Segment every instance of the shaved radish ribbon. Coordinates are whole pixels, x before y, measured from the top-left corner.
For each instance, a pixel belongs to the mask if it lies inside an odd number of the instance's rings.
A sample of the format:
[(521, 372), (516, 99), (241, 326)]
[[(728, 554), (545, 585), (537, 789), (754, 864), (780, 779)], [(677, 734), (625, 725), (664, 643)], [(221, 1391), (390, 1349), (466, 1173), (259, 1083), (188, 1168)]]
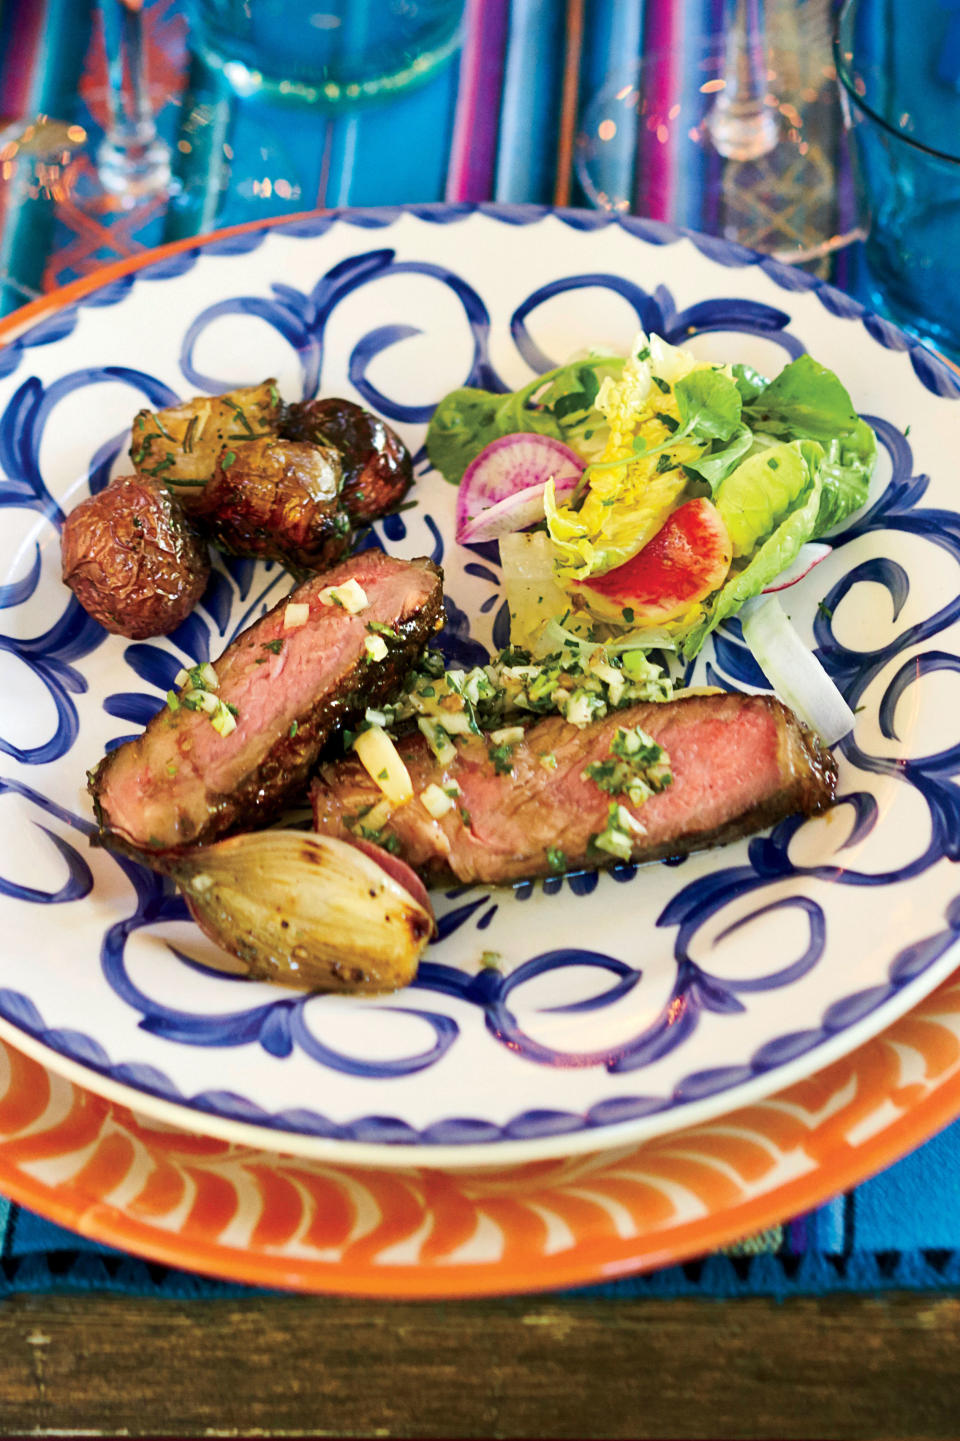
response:
[(779, 698), (831, 747), (854, 728), (855, 716), (832, 680), (794, 628), (775, 595), (762, 595), (746, 602), (739, 613), (744, 640)]
[(833, 551), (829, 544), (817, 542), (809, 542), (802, 546), (792, 564), (779, 574), (771, 584), (764, 588), (763, 594), (772, 594), (786, 589), (800, 581), (817, 565)]
[(547, 481), (553, 478), (558, 504), (575, 492), (585, 465), (571, 448), (552, 437), (533, 433), (518, 433), (500, 437), (486, 446), (467, 467), (460, 484), (456, 512), (456, 537), (459, 543), (477, 543), (522, 530), (544, 519), (544, 492)]

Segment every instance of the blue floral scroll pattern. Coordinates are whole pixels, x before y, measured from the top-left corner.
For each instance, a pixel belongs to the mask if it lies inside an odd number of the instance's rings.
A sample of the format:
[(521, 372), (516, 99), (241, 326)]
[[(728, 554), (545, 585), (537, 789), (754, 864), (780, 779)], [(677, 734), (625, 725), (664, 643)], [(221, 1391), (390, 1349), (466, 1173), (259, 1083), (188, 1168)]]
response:
[[(667, 1001), (641, 1032), (610, 1048), (582, 1053), (556, 1050), (533, 1035), (516, 1000), (530, 981), (575, 967), (587, 993), (561, 1009), (576, 1013), (614, 1007), (638, 985), (641, 969), (615, 957), (574, 947), (532, 955), (506, 975), (489, 969), (472, 976), (432, 958), (422, 964), (414, 990), (480, 1011), (490, 1040), (537, 1066), (604, 1068), (611, 1076), (638, 1073), (687, 1043), (707, 1016), (742, 1015), (753, 993), (789, 987), (817, 966), (826, 947), (826, 918), (812, 888), (818, 885), (890, 886), (960, 854), (960, 745), (915, 761), (869, 756), (849, 737), (841, 747), (859, 769), (912, 786), (927, 804), (931, 825), (925, 851), (897, 870), (871, 876), (839, 866), (797, 867), (787, 853), (800, 822), (794, 817), (749, 844), (746, 863), (720, 868), (675, 891), (657, 922), (674, 933), (675, 976)], [(948, 904), (944, 925), (893, 956), (885, 982), (834, 1003), (814, 1027), (770, 1039), (739, 1065), (688, 1074), (665, 1094), (618, 1094), (584, 1112), (524, 1111), (502, 1126), (481, 1117), (449, 1117), (419, 1132), (397, 1115), (366, 1116), (342, 1125), (308, 1108), (269, 1113), (249, 1098), (227, 1091), (187, 1096), (157, 1067), (112, 1061), (95, 1037), (47, 1027), (29, 996), (0, 991), (0, 1014), (58, 1051), (142, 1090), (227, 1117), (337, 1139), (436, 1144), (526, 1138), (610, 1125), (721, 1093), (790, 1062), (876, 1010), (948, 951), (960, 934), (960, 897)], [(102, 973), (116, 996), (141, 1017), (141, 1029), (174, 1044), (228, 1049), (253, 1044), (279, 1060), (298, 1050), (324, 1069), (386, 1081), (435, 1067), (459, 1040), (459, 1023), (435, 1005), (397, 1008), (421, 1026), (423, 1045), (389, 1062), (352, 1056), (321, 1041), (310, 1029), (310, 996), (281, 994), (262, 1003), (203, 1016), (163, 1005), (133, 982), (126, 961), (127, 940), (143, 927), (183, 919), (186, 909), (167, 884), (126, 858), (112, 857), (134, 887), (135, 910), (106, 931), (101, 954)], [(205, 328), (223, 315), (244, 315), (271, 325), (299, 357), (304, 396), (315, 394), (322, 382), (327, 322), (347, 295), (387, 277), (412, 273), (446, 289), (468, 328), (473, 354), (462, 383), (504, 389), (490, 358), (490, 316), (481, 295), (457, 271), (431, 263), (398, 259), (394, 247), (375, 243), (330, 267), (307, 292), (276, 281), (269, 296), (238, 296), (208, 307), (186, 328), (181, 365), (189, 386), (221, 390), (233, 378), (201, 374), (193, 359)], [(215, 570), (199, 609), (164, 643), (127, 645), (125, 661), (147, 692), (131, 689), (104, 698), (107, 714), (138, 727), (158, 708), (183, 656), (203, 661), (279, 597), (283, 572), (231, 560)], [(873, 654), (848, 650), (834, 636), (830, 613), (858, 583), (884, 585), (898, 616), (908, 593), (907, 573), (894, 561), (879, 559), (852, 566), (835, 585), (814, 625), (818, 653), (853, 705), (877, 676), (894, 668), (880, 703), (880, 732), (894, 740), (897, 703), (917, 678), (936, 669), (960, 670), (960, 657), (933, 649), (897, 667), (895, 662), (960, 619), (960, 602), (950, 601)], [(546, 282), (516, 307), (508, 326), (519, 355), (536, 370), (557, 363), (534, 342), (527, 323), (538, 307), (564, 292), (593, 286), (613, 290), (632, 307), (639, 323), (676, 341), (714, 329), (766, 336), (792, 356), (802, 352), (786, 309), (736, 296), (682, 307), (662, 283), (649, 292), (619, 276), (597, 270)], [(20, 383), (0, 418), (0, 505), (26, 507), (57, 526), (63, 517), (43, 481), (39, 456), (45, 427), (58, 401), (75, 390), (110, 380), (130, 385), (155, 405), (169, 403), (174, 394), (146, 372), (107, 367), (67, 374), (44, 389), (34, 376)], [(919, 381), (938, 396), (960, 394), (946, 368), (855, 302), (804, 274), (719, 242), (636, 219), (559, 211), (559, 221), (581, 231), (617, 225), (647, 245), (670, 245), (685, 237), (711, 259), (729, 267), (757, 264), (782, 291), (814, 293), (830, 313), (862, 324), (875, 343), (908, 350)], [(74, 695), (87, 685), (75, 663), (102, 641), (104, 633), (69, 599), (60, 620), (34, 640), (0, 640), (36, 672), (55, 701), (58, 719), (54, 737), (26, 750), (0, 739), (0, 749), (26, 764), (43, 764), (67, 753), (78, 734)], [(873, 531), (901, 531), (939, 546), (960, 562), (960, 516), (923, 505), (928, 478), (914, 475), (908, 441), (882, 418), (872, 418), (892, 462), (892, 479), (881, 497), (834, 543), (839, 547)], [(787, 911), (803, 919), (807, 937), (798, 955), (761, 976), (732, 982), (694, 958), (707, 923), (721, 921), (717, 941), (772, 913)], [(419, 330), (396, 322), (357, 337), (348, 363), (351, 382), (370, 405), (402, 424), (427, 419), (432, 403), (399, 402), (369, 380), (373, 360)], [(252, 232), (165, 257), (81, 303), (116, 305), (140, 279), (158, 283), (186, 273), (201, 252), (243, 256), (262, 243), (266, 232)], [(463, 221), (474, 207), (428, 207), (338, 214), (279, 226), (289, 237), (312, 238), (338, 223), (383, 233), (408, 212), (439, 226)], [(46, 892), (0, 879), (0, 891), (31, 904), (70, 904), (90, 894), (91, 872), (76, 847), (50, 828), (41, 826), (68, 868), (61, 888)], [(717, 635), (707, 677), (733, 689), (766, 684), (732, 621)], [(463, 926), (489, 927), (500, 903), (486, 891), (459, 895), (441, 918), (441, 940)], [(467, 666), (484, 658), (465, 611), (451, 598), (441, 643), (451, 662)], [(494, 643), (505, 643), (507, 621), (494, 554), (478, 546), (466, 572), (492, 587), (479, 609), (494, 614)], [(59, 313), (4, 354), (8, 376), (32, 346), (54, 344), (76, 325), (76, 309)], [(23, 576), (0, 587), (0, 609), (14, 610), (36, 593), (41, 574), (39, 548)], [(854, 813), (848, 848), (867, 835), (877, 819), (876, 801), (866, 790), (840, 798)], [(0, 782), (0, 796), (12, 792), (83, 834), (92, 827), (12, 779)], [(599, 883), (593, 872), (539, 882), (546, 895), (589, 896)], [(481, 207), (490, 218), (508, 225), (540, 224), (548, 212), (531, 207)], [(112, 439), (90, 457), (90, 490), (105, 484), (121, 441)], [(378, 528), (389, 543), (404, 539), (406, 521), (397, 515)], [(789, 877), (809, 883), (810, 894), (766, 894)], [(443, 559), (443, 538), (431, 517), (422, 515), (437, 562)], [(638, 868), (621, 865), (611, 871), (615, 883), (632, 884)], [(184, 967), (199, 966), (184, 951), (170, 947)], [(514, 888), (520, 902), (535, 890), (529, 881)], [(722, 927), (722, 914), (736, 903), (736, 919)], [(365, 543), (383, 544), (376, 530)]]

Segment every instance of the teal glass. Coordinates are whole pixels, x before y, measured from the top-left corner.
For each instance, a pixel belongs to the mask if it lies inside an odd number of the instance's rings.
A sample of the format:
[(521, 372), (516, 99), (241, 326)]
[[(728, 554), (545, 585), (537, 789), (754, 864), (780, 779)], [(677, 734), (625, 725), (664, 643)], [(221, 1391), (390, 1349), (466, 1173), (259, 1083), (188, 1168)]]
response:
[(835, 54), (848, 123), (854, 138), (856, 177), (867, 229), (866, 250), (872, 304), (916, 334), (960, 358), (960, 5), (957, 0), (846, 0), (838, 19)]
[(338, 110), (392, 97), (426, 80), (458, 49), (464, 0), (193, 0), (190, 45), (209, 66), (220, 71), (235, 93)]

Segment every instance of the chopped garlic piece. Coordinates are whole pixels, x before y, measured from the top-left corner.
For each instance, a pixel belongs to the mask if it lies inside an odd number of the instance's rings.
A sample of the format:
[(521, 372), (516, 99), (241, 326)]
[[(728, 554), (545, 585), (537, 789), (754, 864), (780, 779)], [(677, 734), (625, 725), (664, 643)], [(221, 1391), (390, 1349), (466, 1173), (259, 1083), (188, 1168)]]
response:
[(174, 684), (179, 687), (188, 686), (193, 688), (214, 691), (219, 688), (219, 679), (213, 666), (208, 663), (202, 663), (190, 669), (181, 668), (175, 677)]
[(355, 737), (353, 748), (364, 768), (389, 800), (400, 806), (413, 798), (413, 788), (409, 773), (392, 740), (380, 726), (372, 726)]
[(387, 824), (394, 809), (393, 803), (384, 795), (362, 818), (362, 824), (364, 829), (371, 832), (379, 832)]
[(308, 603), (290, 603), (285, 607), (283, 624), (285, 630), (302, 627), (308, 622), (310, 613)]
[(437, 821), (454, 808), (454, 801), (435, 783), (431, 783), (420, 794), (420, 799), (428, 813)]
[(514, 745), (523, 740), (525, 732), (523, 726), (510, 726), (490, 732), (490, 739), (496, 745)]
[(337, 605), (355, 615), (369, 606), (368, 597), (357, 581), (352, 578), (336, 586), (328, 587), (320, 591), (318, 597), (322, 604), (329, 606)]
[(441, 765), (447, 765), (456, 759), (457, 753), (456, 747), (447, 733), (434, 721), (429, 718), (421, 716), (417, 720), (418, 727), (426, 739), (434, 755)]
[(182, 700), (187, 709), (201, 711), (213, 716), (221, 707), (222, 703), (217, 696), (208, 691), (200, 689), (189, 689), (183, 695)]
[(388, 648), (382, 636), (374, 634), (365, 638), (364, 645), (365, 651), (372, 661), (380, 661), (386, 658), (388, 654)]
[(212, 726), (221, 736), (226, 737), (236, 729), (236, 719), (228, 707), (221, 702), (212, 716), (211, 721)]

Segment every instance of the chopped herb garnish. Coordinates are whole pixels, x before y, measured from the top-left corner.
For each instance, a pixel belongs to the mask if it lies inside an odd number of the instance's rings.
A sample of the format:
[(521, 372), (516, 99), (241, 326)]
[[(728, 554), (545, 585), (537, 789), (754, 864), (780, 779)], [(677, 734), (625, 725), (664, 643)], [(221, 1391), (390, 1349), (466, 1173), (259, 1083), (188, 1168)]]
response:
[(633, 623), (635, 618), (635, 611), (630, 607), (624, 607), (622, 611), (623, 619), (629, 624)]
[(908, 437), (912, 429), (912, 425), (908, 423), (904, 431), (904, 438)]
[(236, 452), (229, 450), (224, 455), (221, 461), (221, 467), (223, 471), (227, 471), (237, 460)]
[(642, 362), (649, 359), (651, 353), (649, 345), (645, 346), (638, 352), (637, 359)]
[(198, 417), (193, 414), (186, 428), (182, 441), (182, 448), (185, 453), (192, 453), (193, 449), (193, 443), (196, 430)]
[(503, 743), (495, 746), (488, 746), (488, 755), (493, 763), (496, 774), (511, 774), (513, 770), (513, 764), (512, 760), (514, 748), (514, 744)]
[(462, 822), (469, 828), (472, 824), (472, 819), (470, 813), (464, 808), (459, 809)]
[(774, 457), (768, 458), (767, 465), (769, 469), (776, 470), (779, 468), (779, 461)]
[(164, 471), (172, 466), (174, 462), (172, 457), (167, 454), (156, 466), (144, 472), (154, 477), (159, 475)]
[(827, 620), (831, 620), (833, 616), (833, 611), (823, 601), (819, 601), (817, 607), (818, 612)]
[(281, 403), (279, 394), (276, 385), (271, 383), (269, 387), (269, 392), (272, 402), (275, 406), (279, 407)]
[(252, 437), (253, 430), (248, 420), (242, 407), (234, 402), (227, 402), (237, 418), (238, 422), (242, 425), (248, 437)]
[(679, 421), (670, 415), (662, 412), (655, 412), (655, 418), (667, 429), (670, 434), (674, 434), (679, 428)]
[(270, 651), (275, 655), (280, 653), (283, 645), (283, 638), (279, 637), (264, 643), (261, 643), (262, 647)]
[(674, 468), (675, 468), (675, 460), (666, 452), (659, 456), (657, 463), (656, 470), (656, 474), (662, 474)]
[(582, 778), (591, 780), (602, 790), (611, 795), (626, 795), (633, 805), (638, 806), (673, 782), (665, 751), (640, 727), (628, 729), (618, 727), (611, 741), (608, 759), (589, 763), (582, 772)]
[(651, 378), (653, 382), (659, 389), (663, 393), (670, 393), (671, 388), (669, 383), (661, 377), (652, 374)]
[(567, 865), (566, 857), (564, 852), (561, 848), (550, 846), (547, 851), (547, 862), (552, 872), (561, 872), (565, 870)]
[(162, 423), (159, 414), (154, 413), (153, 418), (157, 429), (164, 438), (172, 441), (173, 438)]
[(367, 623), (367, 630), (380, 635), (385, 636), (398, 642), (401, 638), (395, 628), (380, 622), (372, 621)]

